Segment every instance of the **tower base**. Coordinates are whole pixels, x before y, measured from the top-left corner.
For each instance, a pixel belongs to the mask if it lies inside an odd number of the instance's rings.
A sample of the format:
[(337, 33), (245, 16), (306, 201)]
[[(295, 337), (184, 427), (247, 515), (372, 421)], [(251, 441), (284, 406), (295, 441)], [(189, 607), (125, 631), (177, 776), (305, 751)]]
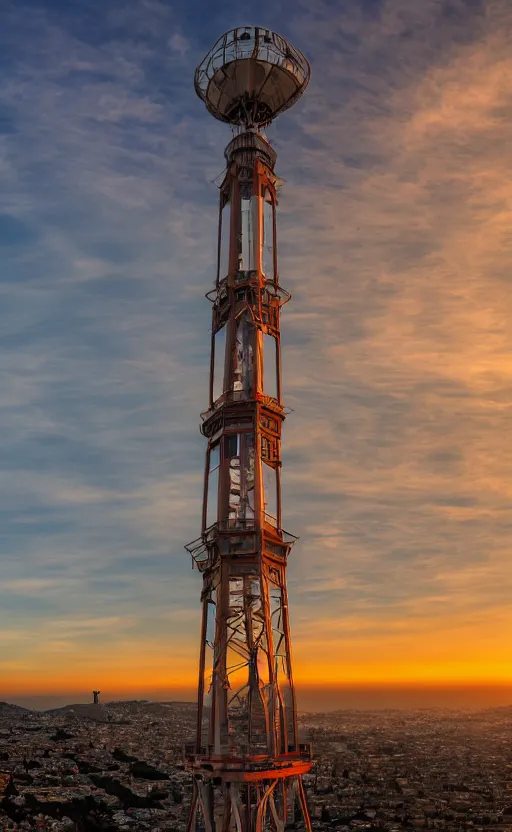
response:
[(311, 824), (301, 775), (311, 767), (311, 762), (305, 770), (304, 764), (296, 767), (292, 765), (288, 770), (278, 769), (213, 772), (203, 772), (194, 776), (192, 800), (187, 828), (187, 832), (261, 832), (281, 832), (301, 821), (306, 832), (311, 832)]
[(193, 775), (193, 792), (188, 823), (187, 832), (282, 832), (301, 820), (306, 832), (311, 832), (311, 826), (302, 777), (312, 766), (311, 744), (301, 744), (297, 749), (271, 759), (267, 756), (233, 757), (212, 754), (209, 749), (203, 748), (198, 751), (194, 745), (184, 746), (186, 767)]

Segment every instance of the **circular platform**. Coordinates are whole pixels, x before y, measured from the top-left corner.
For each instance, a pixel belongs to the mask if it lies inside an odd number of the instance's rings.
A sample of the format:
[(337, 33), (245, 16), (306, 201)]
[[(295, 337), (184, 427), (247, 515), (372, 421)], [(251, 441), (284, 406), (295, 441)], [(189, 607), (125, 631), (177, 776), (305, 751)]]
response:
[(279, 35), (261, 27), (240, 27), (223, 34), (198, 67), (195, 74), (195, 89), (211, 114), (222, 121), (235, 125), (261, 127), (269, 123), (278, 115), (293, 105), (302, 94), (309, 81), (310, 73), (309, 63), (303, 54)]

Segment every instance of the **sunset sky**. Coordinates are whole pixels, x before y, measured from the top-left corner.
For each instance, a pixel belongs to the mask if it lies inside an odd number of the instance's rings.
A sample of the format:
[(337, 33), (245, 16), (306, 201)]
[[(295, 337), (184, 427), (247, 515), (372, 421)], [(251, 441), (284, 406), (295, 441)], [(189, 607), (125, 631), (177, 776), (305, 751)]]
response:
[(94, 687), (105, 697), (193, 698), (198, 655), (200, 579), (182, 545), (198, 536), (205, 443), (197, 428), (207, 400), (210, 305), (204, 298), (214, 279), (217, 189), (230, 129), (209, 116), (193, 90), (193, 70), (222, 31), (244, 23), (268, 26), (293, 41), (310, 59), (313, 77), (304, 98), (269, 129), (280, 177), (279, 244), (281, 282), (294, 296), (282, 319), (285, 403), (293, 410), (283, 428), (284, 527), (301, 537), (288, 564), (296, 676), (301, 707), (347, 702), (342, 689), (352, 690), (351, 704), (379, 704), (380, 691), (430, 689), (479, 690), (478, 701), (512, 702), (512, 6), (509, 0), (85, 0), (3, 0), (0, 19), (0, 699), (30, 704), (85, 700)]

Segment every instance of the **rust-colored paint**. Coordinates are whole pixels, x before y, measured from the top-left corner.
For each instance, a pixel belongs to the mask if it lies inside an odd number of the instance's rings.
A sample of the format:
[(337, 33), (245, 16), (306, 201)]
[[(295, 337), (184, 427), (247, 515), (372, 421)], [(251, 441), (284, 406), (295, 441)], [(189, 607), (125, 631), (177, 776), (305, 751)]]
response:
[[(276, 154), (257, 126), (284, 107), (256, 89), (250, 82), (262, 68), (274, 77), (274, 84), (287, 85), (285, 63), (269, 58), (263, 47), (271, 36), (277, 53), (297, 57), (292, 81), (296, 88), (290, 101), (300, 94), (310, 75), (306, 60), (280, 37), (265, 30), (248, 27), (228, 33), (216, 44), (215, 61), (201, 64), (213, 85), (202, 95), (203, 76), (196, 75), (196, 88), (213, 114), (241, 126), (226, 149), (227, 170), (220, 188), (218, 255), (215, 288), (205, 296), (212, 302), (212, 343), (208, 408), (202, 415), (201, 431), (207, 439), (202, 536), (187, 547), (203, 577), (203, 602), (198, 691), (198, 718), (195, 743), (185, 748), (185, 765), (194, 777), (193, 797), (187, 832), (196, 831), (199, 812), (205, 830), (228, 832), (281, 832), (290, 821), (291, 796), (297, 800), (307, 832), (311, 827), (301, 776), (311, 769), (311, 747), (299, 744), (286, 585), (286, 561), (296, 538), (282, 530), (281, 471), (281, 435), (285, 414), (281, 394), (280, 311), (291, 295), (279, 286), (276, 229)], [(213, 103), (215, 84), (228, 84), (227, 75), (216, 75), (220, 56), (226, 61), (229, 54), (235, 61), (252, 60), (248, 68), (249, 86), (233, 106), (226, 91)], [(205, 680), (209, 605), (215, 603), (215, 636), (212, 678)], [(208, 481), (211, 449), (219, 443), (218, 496), (209, 495)], [(224, 359), (214, 356), (215, 334), (224, 326), (226, 335)], [(220, 363), (224, 368), (223, 390), (216, 401), (213, 395), (218, 386), (213, 373)], [(224, 238), (229, 227), (229, 252), (226, 275), (221, 272)], [(265, 336), (271, 336), (269, 352), (264, 353)], [(271, 227), (272, 241), (264, 239)], [(250, 52), (244, 51), (251, 37)], [(222, 211), (229, 198), (229, 210)], [(275, 389), (268, 384), (275, 379)]]

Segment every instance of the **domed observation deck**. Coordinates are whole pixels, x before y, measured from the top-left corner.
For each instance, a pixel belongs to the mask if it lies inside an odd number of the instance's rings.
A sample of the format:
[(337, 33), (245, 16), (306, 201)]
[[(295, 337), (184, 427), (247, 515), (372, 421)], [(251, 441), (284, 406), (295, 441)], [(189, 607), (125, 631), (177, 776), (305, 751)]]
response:
[(310, 72), (309, 63), (303, 54), (283, 38), (267, 29), (259, 27), (240, 27), (223, 34), (198, 67), (195, 74), (195, 89), (211, 114), (219, 120), (246, 128), (267, 126), (275, 117), (293, 105), (302, 94), (309, 82)]

